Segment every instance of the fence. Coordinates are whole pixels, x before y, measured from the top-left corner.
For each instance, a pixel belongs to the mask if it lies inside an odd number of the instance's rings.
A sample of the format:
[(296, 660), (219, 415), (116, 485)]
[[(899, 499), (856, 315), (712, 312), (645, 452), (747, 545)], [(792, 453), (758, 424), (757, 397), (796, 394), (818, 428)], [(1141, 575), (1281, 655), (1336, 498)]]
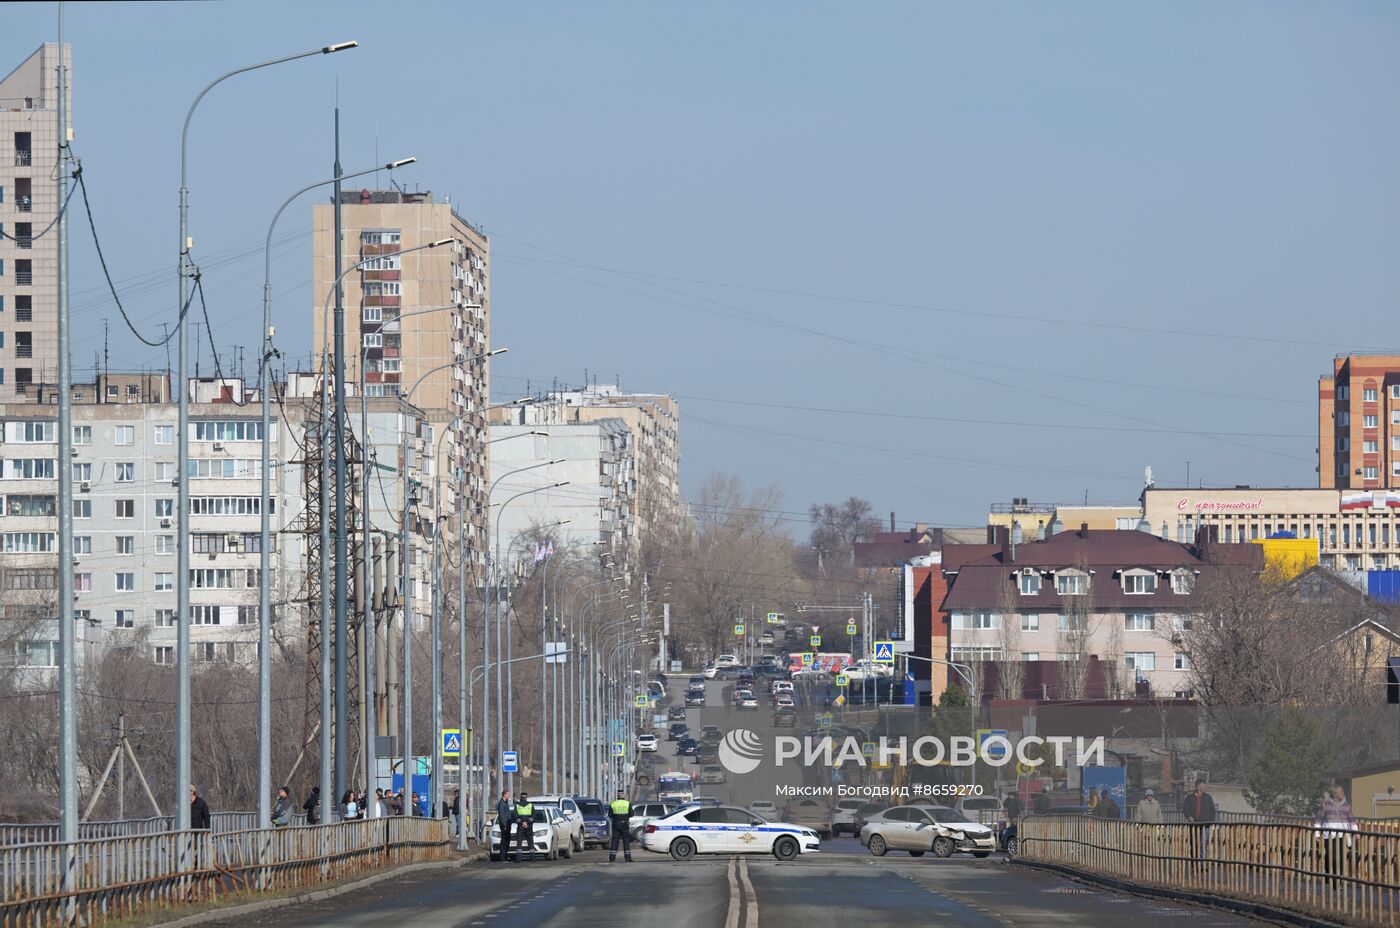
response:
[[(176, 824), (173, 815), (135, 819), (81, 822), (79, 826), (79, 837), (83, 840), (156, 834), (172, 831)], [(59, 822), (28, 824), (0, 823), (0, 848), (23, 844), (56, 843), (62, 839)], [(217, 833), (254, 828), (258, 825), (255, 812), (236, 812), (217, 812), (211, 814), (211, 831)], [(304, 824), (304, 814), (299, 813), (293, 817), (293, 824)]]
[[(450, 820), (389, 817), (318, 826), (185, 832), (163, 831), (84, 840), (70, 847), (58, 842), (24, 844), (0, 848), (0, 927), (19, 928), (64, 923), (65, 913), (78, 915), (86, 925), (99, 920), (126, 918), (187, 904), (203, 904), (247, 894), (291, 889), (344, 879), (385, 866), (448, 859), (452, 848)], [(68, 853), (75, 855), (74, 877), (65, 885), (62, 867)]]
[(1077, 816), (1030, 816), (1023, 819), (1018, 831), (1019, 855), (1027, 860), (1054, 864), (1132, 884), (1267, 904), (1352, 925), (1392, 928), (1400, 925), (1400, 833), (1388, 823), (1366, 823), (1359, 832), (1321, 831), (1311, 824), (1219, 823), (1207, 826), (1170, 824), (1154, 825)]

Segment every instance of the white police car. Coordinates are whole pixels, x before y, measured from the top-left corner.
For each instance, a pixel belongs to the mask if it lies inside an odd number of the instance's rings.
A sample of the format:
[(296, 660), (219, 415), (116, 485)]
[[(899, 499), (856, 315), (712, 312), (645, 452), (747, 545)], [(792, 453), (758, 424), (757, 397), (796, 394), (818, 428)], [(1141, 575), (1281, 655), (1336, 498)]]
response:
[(770, 821), (745, 809), (726, 806), (685, 808), (658, 819), (647, 821), (641, 840), (643, 849), (658, 853), (669, 853), (675, 860), (689, 860), (697, 854), (771, 853), (780, 860), (792, 860), (804, 853), (820, 851), (820, 838), (814, 830), (791, 824)]

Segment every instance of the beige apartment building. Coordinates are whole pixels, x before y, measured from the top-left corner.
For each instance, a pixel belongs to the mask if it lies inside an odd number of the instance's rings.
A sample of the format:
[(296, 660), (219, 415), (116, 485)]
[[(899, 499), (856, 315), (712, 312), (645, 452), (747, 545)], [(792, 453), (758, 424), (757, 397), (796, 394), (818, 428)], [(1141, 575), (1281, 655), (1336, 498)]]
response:
[(1332, 373), (1319, 378), (1319, 411), (1318, 474), (1320, 487), (1366, 489), (1400, 488), (1400, 355), (1363, 355), (1353, 354), (1334, 357)]
[[(58, 215), (56, 180), (59, 135), (58, 114), (58, 73), (60, 54), (58, 43), (45, 43), (0, 82), (0, 233), (0, 388), (0, 403), (28, 398), (32, 384), (57, 379), (57, 234), (43, 234)], [(62, 57), (71, 77), (71, 46), (66, 46)], [(71, 81), (68, 97), (71, 128)]]
[[(450, 202), (436, 202), (432, 193), (366, 189), (342, 192), (342, 263), (345, 316), (347, 383), (362, 384), (368, 396), (403, 396), (426, 413), (435, 433), (452, 432), (438, 443), (438, 473), (443, 474), (443, 513), (457, 512), (457, 475), (461, 473), (467, 493), (468, 549), (474, 563), (482, 563), (488, 473), (485, 451), (489, 374), (486, 360), (455, 362), (484, 354), (489, 350), (489, 242), (484, 233), (460, 215)], [(318, 360), (330, 347), (331, 320), (326, 301), (334, 280), (334, 206), (328, 203), (313, 207), (313, 348)], [(403, 251), (446, 238), (451, 244), (400, 255)], [(449, 534), (455, 539), (456, 519), (450, 521)]]

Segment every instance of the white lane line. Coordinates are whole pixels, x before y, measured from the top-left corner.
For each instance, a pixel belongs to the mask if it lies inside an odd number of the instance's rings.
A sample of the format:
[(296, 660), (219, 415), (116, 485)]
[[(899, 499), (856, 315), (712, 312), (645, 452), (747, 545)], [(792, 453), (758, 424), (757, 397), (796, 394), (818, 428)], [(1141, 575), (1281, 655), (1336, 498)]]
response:
[(729, 898), (725, 924), (725, 928), (738, 928), (740, 908), (741, 908), (739, 883), (736, 877), (739, 858), (731, 857), (727, 869), (727, 877), (729, 888)]
[(758, 902), (755, 890), (750, 880), (747, 858), (739, 858), (739, 876), (744, 890), (747, 896), (747, 903), (745, 915), (745, 928), (758, 928)]

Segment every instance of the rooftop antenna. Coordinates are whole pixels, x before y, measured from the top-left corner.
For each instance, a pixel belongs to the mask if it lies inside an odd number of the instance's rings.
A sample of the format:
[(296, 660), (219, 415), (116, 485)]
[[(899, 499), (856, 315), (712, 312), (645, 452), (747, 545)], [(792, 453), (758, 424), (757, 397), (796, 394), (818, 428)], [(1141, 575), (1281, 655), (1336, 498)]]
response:
[(104, 332), (103, 349), (102, 370), (104, 375), (108, 373), (109, 367), (109, 324), (108, 320), (104, 318)]

